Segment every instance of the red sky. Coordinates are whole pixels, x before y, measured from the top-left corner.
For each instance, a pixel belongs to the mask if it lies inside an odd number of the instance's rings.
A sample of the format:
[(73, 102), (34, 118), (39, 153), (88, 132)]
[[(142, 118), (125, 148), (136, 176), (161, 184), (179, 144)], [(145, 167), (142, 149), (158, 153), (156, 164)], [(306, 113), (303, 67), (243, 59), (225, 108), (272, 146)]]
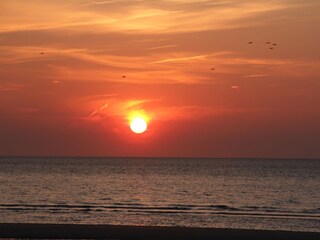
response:
[[(193, 0), (71, 0), (67, 1), (61, 0), (12, 0), (0, 2), (0, 155), (89, 156), (176, 156), (199, 157), (275, 157), (320, 158), (320, 0), (273, 0), (268, 1), (238, 0), (197, 1)], [(128, 117), (132, 111), (142, 111), (150, 117), (148, 131), (140, 136), (130, 132)]]

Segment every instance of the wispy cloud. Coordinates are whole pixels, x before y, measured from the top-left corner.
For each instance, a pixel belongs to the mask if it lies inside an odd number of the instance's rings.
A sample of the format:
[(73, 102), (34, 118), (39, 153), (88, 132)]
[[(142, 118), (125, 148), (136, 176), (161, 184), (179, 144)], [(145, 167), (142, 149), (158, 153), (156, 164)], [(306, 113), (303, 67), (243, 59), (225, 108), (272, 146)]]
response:
[(0, 51), (2, 52), (2, 56), (0, 58), (0, 63), (5, 64), (14, 64), (27, 62), (40, 61), (56, 58), (60, 56), (74, 56), (77, 52), (79, 53), (85, 51), (84, 49), (61, 48), (45, 47), (23, 46), (18, 47), (16, 46), (1, 46)]
[(108, 101), (107, 103), (105, 103), (97, 109), (96, 109), (91, 113), (90, 113), (88, 117), (90, 118), (93, 117), (101, 111), (105, 109), (109, 106), (109, 105)]
[(101, 0), (103, 1), (93, 1), (89, 3), (84, 4), (87, 5), (99, 5), (110, 4), (118, 2), (118, 0), (113, 0), (105, 1)]
[[(227, 29), (253, 25), (247, 18), (258, 16), (257, 15), (292, 7), (292, 1), (289, 5), (286, 1), (251, 1), (247, 0), (241, 1), (229, 1), (221, 0), (213, 2), (211, 1), (168, 1), (164, 0), (154, 1), (69, 1), (40, 1), (31, 0), (27, 2), (19, 1), (7, 1), (2, 3), (2, 13), (1, 22), (6, 24), (0, 24), (0, 31), (34, 30), (39, 29), (75, 28), (86, 26), (90, 26), (87, 30), (91, 30), (103, 32), (113, 30), (111, 31), (168, 32), (179, 32), (200, 31), (212, 29)], [(32, 12), (27, 10), (32, 8)]]
[(24, 87), (23, 85), (15, 84), (0, 84), (0, 92), (15, 91), (19, 91), (23, 89)]
[(154, 63), (159, 63), (176, 62), (191, 61), (204, 59), (209, 55), (198, 55), (198, 56), (182, 57), (174, 58), (170, 58), (162, 60), (151, 62)]
[[(154, 99), (130, 99), (118, 97), (113, 97), (109, 97), (107, 101), (102, 99), (97, 101), (97, 100), (88, 102), (89, 106), (93, 106), (95, 109), (84, 119), (93, 120), (102, 120), (106, 118), (110, 118), (110, 117), (123, 119), (125, 122), (129, 116), (131, 112), (138, 111), (144, 111), (147, 104), (160, 100)], [(147, 115), (151, 118), (153, 114), (150, 110)]]
[(265, 74), (251, 74), (253, 75), (248, 75), (242, 76), (245, 78), (255, 78), (266, 77), (269, 75)]
[[(188, 104), (183, 105), (179, 104), (169, 103), (166, 101), (159, 99), (135, 99), (118, 96), (92, 101), (84, 100), (86, 103), (82, 105), (93, 109), (88, 116), (84, 117), (85, 120), (94, 121), (104, 121), (108, 118), (114, 118), (121, 119), (126, 125), (131, 112), (143, 112), (152, 121), (172, 121), (183, 120), (192, 121), (215, 116), (228, 115), (243, 113), (264, 111), (266, 109), (258, 108), (244, 108), (220, 107), (216, 107), (196, 104), (192, 105)], [(232, 85), (231, 89), (240, 89), (239, 85)]]
[(150, 50), (155, 50), (168, 48), (172, 48), (178, 46), (176, 45), (164, 45), (166, 46), (162, 46), (147, 48)]

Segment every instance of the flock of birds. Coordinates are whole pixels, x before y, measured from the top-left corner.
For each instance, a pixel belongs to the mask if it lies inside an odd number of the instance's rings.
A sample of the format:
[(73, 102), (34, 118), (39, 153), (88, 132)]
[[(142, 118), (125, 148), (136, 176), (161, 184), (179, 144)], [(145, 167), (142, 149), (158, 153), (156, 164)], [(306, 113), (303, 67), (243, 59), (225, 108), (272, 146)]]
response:
[[(269, 41), (265, 42), (265, 44), (270, 48), (268, 49), (273, 50), (277, 45), (277, 43), (273, 43)], [(254, 43), (255, 42), (252, 41), (248, 42), (249, 45), (254, 44)], [(210, 69), (212, 70), (212, 71), (216, 69), (214, 67)]]
[[(272, 50), (276, 47), (274, 46), (277, 46), (277, 43), (272, 43), (269, 41), (265, 42), (266, 45), (268, 45), (269, 49)], [(254, 44), (254, 43), (255, 42), (252, 41), (248, 42), (249, 45)], [(42, 55), (46, 54), (44, 52), (40, 52), (41, 56)], [(211, 71), (213, 71), (216, 69), (213, 67), (212, 66)], [(122, 78), (126, 78), (126, 75), (122, 75)]]
[[(272, 43), (269, 41), (265, 42), (266, 45), (268, 45), (270, 50), (272, 50), (276, 47), (274, 46), (277, 46), (277, 43)], [(247, 43), (249, 44), (253, 44), (253, 42), (251, 41), (249, 42)]]

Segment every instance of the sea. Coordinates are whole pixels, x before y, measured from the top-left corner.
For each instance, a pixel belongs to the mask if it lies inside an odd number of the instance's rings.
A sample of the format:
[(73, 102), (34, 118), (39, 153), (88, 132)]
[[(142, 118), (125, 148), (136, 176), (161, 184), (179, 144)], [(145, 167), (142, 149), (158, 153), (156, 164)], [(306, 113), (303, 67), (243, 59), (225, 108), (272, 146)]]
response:
[(0, 162), (0, 223), (43, 223), (66, 224), (100, 224), (146, 226), (173, 226), (219, 228), (279, 230), (314, 232), (320, 232), (320, 160), (304, 159), (226, 159), (194, 158), (95, 158), (87, 157), (77, 158), (1, 157)]

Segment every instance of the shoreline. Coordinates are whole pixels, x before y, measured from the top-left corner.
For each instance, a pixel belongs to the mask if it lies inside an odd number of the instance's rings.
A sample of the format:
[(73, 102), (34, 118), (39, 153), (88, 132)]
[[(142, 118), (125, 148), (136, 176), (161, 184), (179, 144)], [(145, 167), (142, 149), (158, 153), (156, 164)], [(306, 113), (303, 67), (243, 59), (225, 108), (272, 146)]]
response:
[(262, 240), (282, 240), (286, 239), (299, 240), (320, 240), (320, 232), (297, 232), (285, 231), (263, 230), (228, 229), (208, 228), (180, 227), (125, 226), (123, 225), (98, 225), (76, 224), (34, 224), (12, 223), (0, 223), (0, 238), (54, 239), (114, 239), (125, 240), (129, 239), (152, 240), (181, 240), (201, 240), (206, 239), (229, 240), (235, 239)]

